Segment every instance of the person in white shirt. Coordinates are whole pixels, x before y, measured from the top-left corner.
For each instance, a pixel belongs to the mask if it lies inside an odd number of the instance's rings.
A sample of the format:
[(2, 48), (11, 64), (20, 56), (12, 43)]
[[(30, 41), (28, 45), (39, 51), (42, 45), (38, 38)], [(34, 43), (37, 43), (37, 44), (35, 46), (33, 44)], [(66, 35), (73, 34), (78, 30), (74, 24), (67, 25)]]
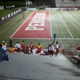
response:
[(20, 52), (21, 50), (21, 46), (19, 42), (17, 42), (15, 46), (17, 52)]
[(5, 42), (6, 41), (2, 41), (2, 50), (3, 48), (5, 52), (7, 50), (7, 46)]
[(7, 49), (5, 44), (4, 46), (3, 44), (2, 49), (4, 49), (5, 52)]

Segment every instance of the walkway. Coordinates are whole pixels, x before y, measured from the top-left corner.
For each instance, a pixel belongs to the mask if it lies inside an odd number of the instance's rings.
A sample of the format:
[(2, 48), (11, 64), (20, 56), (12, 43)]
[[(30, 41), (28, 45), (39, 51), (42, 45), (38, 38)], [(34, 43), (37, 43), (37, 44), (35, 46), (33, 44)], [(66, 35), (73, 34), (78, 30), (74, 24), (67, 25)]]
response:
[(17, 53), (13, 53), (15, 54), (8, 53), (9, 55), (10, 61), (8, 62), (6, 61), (0, 62), (0, 80), (80, 80), (80, 69), (79, 69), (72, 64), (64, 55), (60, 54), (59, 55), (55, 57), (56, 56), (46, 56), (34, 55), (30, 54), (32, 55)]

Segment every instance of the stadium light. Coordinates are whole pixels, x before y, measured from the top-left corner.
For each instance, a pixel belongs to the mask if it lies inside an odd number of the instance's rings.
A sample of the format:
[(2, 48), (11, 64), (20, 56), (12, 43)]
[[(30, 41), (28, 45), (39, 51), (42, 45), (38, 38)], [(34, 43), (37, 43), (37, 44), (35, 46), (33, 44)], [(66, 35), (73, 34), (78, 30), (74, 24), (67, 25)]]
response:
[(31, 1), (27, 0), (25, 0), (26, 4), (26, 11), (29, 11), (29, 5), (33, 4), (32, 3)]
[(27, 5), (28, 3), (28, 12), (29, 10), (30, 1), (28, 0)]
[(25, 0), (26, 8), (26, 12), (27, 10), (27, 0)]
[(32, 2), (28, 0), (27, 5), (28, 3), (28, 10), (29, 12), (29, 7), (32, 3)]

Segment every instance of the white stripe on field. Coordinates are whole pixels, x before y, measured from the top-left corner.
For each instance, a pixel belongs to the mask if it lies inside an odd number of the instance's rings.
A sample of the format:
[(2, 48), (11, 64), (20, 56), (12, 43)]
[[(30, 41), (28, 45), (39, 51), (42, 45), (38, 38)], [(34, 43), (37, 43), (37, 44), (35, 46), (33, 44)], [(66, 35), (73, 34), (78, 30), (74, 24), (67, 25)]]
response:
[[(45, 40), (47, 39), (48, 40), (53, 40), (50, 38), (12, 38), (15, 39), (36, 39), (34, 40), (38, 39), (41, 40), (39, 39), (43, 40), (41, 39)], [(55, 39), (64, 40), (80, 40), (80, 38), (57, 38)]]
[(67, 12), (66, 12), (72, 19), (73, 20), (78, 24), (80, 25), (80, 23), (76, 20)]
[(80, 20), (79, 18), (80, 16), (78, 13), (74, 13), (79, 16), (78, 19)]
[(64, 16), (65, 14), (66, 18), (70, 19), (69, 20), (72, 24), (73, 25), (74, 25), (76, 29), (80, 32), (80, 31), (77, 27), (72, 21), (69, 17), (67, 17), (68, 16), (64, 13)]
[(80, 40), (80, 38), (57, 38), (55, 39), (64, 40)]
[(60, 18), (64, 24), (72, 38), (73, 38), (73, 36), (68, 28), (68, 27), (62, 18), (58, 12), (57, 12), (60, 17)]
[(50, 15), (50, 11), (49, 13), (49, 16), (50, 26), (51, 38), (52, 36), (52, 29), (50, 17), (52, 17)]

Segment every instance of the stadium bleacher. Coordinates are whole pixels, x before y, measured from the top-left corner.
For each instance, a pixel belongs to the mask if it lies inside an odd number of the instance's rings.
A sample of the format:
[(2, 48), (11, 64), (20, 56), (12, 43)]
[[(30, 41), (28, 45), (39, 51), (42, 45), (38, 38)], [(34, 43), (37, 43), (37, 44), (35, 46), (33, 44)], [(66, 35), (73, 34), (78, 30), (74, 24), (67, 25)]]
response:
[(70, 7), (80, 7), (80, 0), (78, 0), (74, 2), (70, 0), (55, 0), (56, 2), (56, 7), (64, 7), (62, 8), (67, 7), (65, 8)]
[(30, 54), (32, 55), (17, 53), (8, 53), (10, 60), (9, 62), (3, 61), (4, 62), (0, 62), (0, 80), (80, 80), (80, 77), (78, 77), (76, 76), (80, 74), (80, 70), (79, 70), (71, 63), (70, 62), (64, 55), (60, 54), (57, 57), (53, 56), (54, 57), (50, 56), (46, 56), (34, 55)]

